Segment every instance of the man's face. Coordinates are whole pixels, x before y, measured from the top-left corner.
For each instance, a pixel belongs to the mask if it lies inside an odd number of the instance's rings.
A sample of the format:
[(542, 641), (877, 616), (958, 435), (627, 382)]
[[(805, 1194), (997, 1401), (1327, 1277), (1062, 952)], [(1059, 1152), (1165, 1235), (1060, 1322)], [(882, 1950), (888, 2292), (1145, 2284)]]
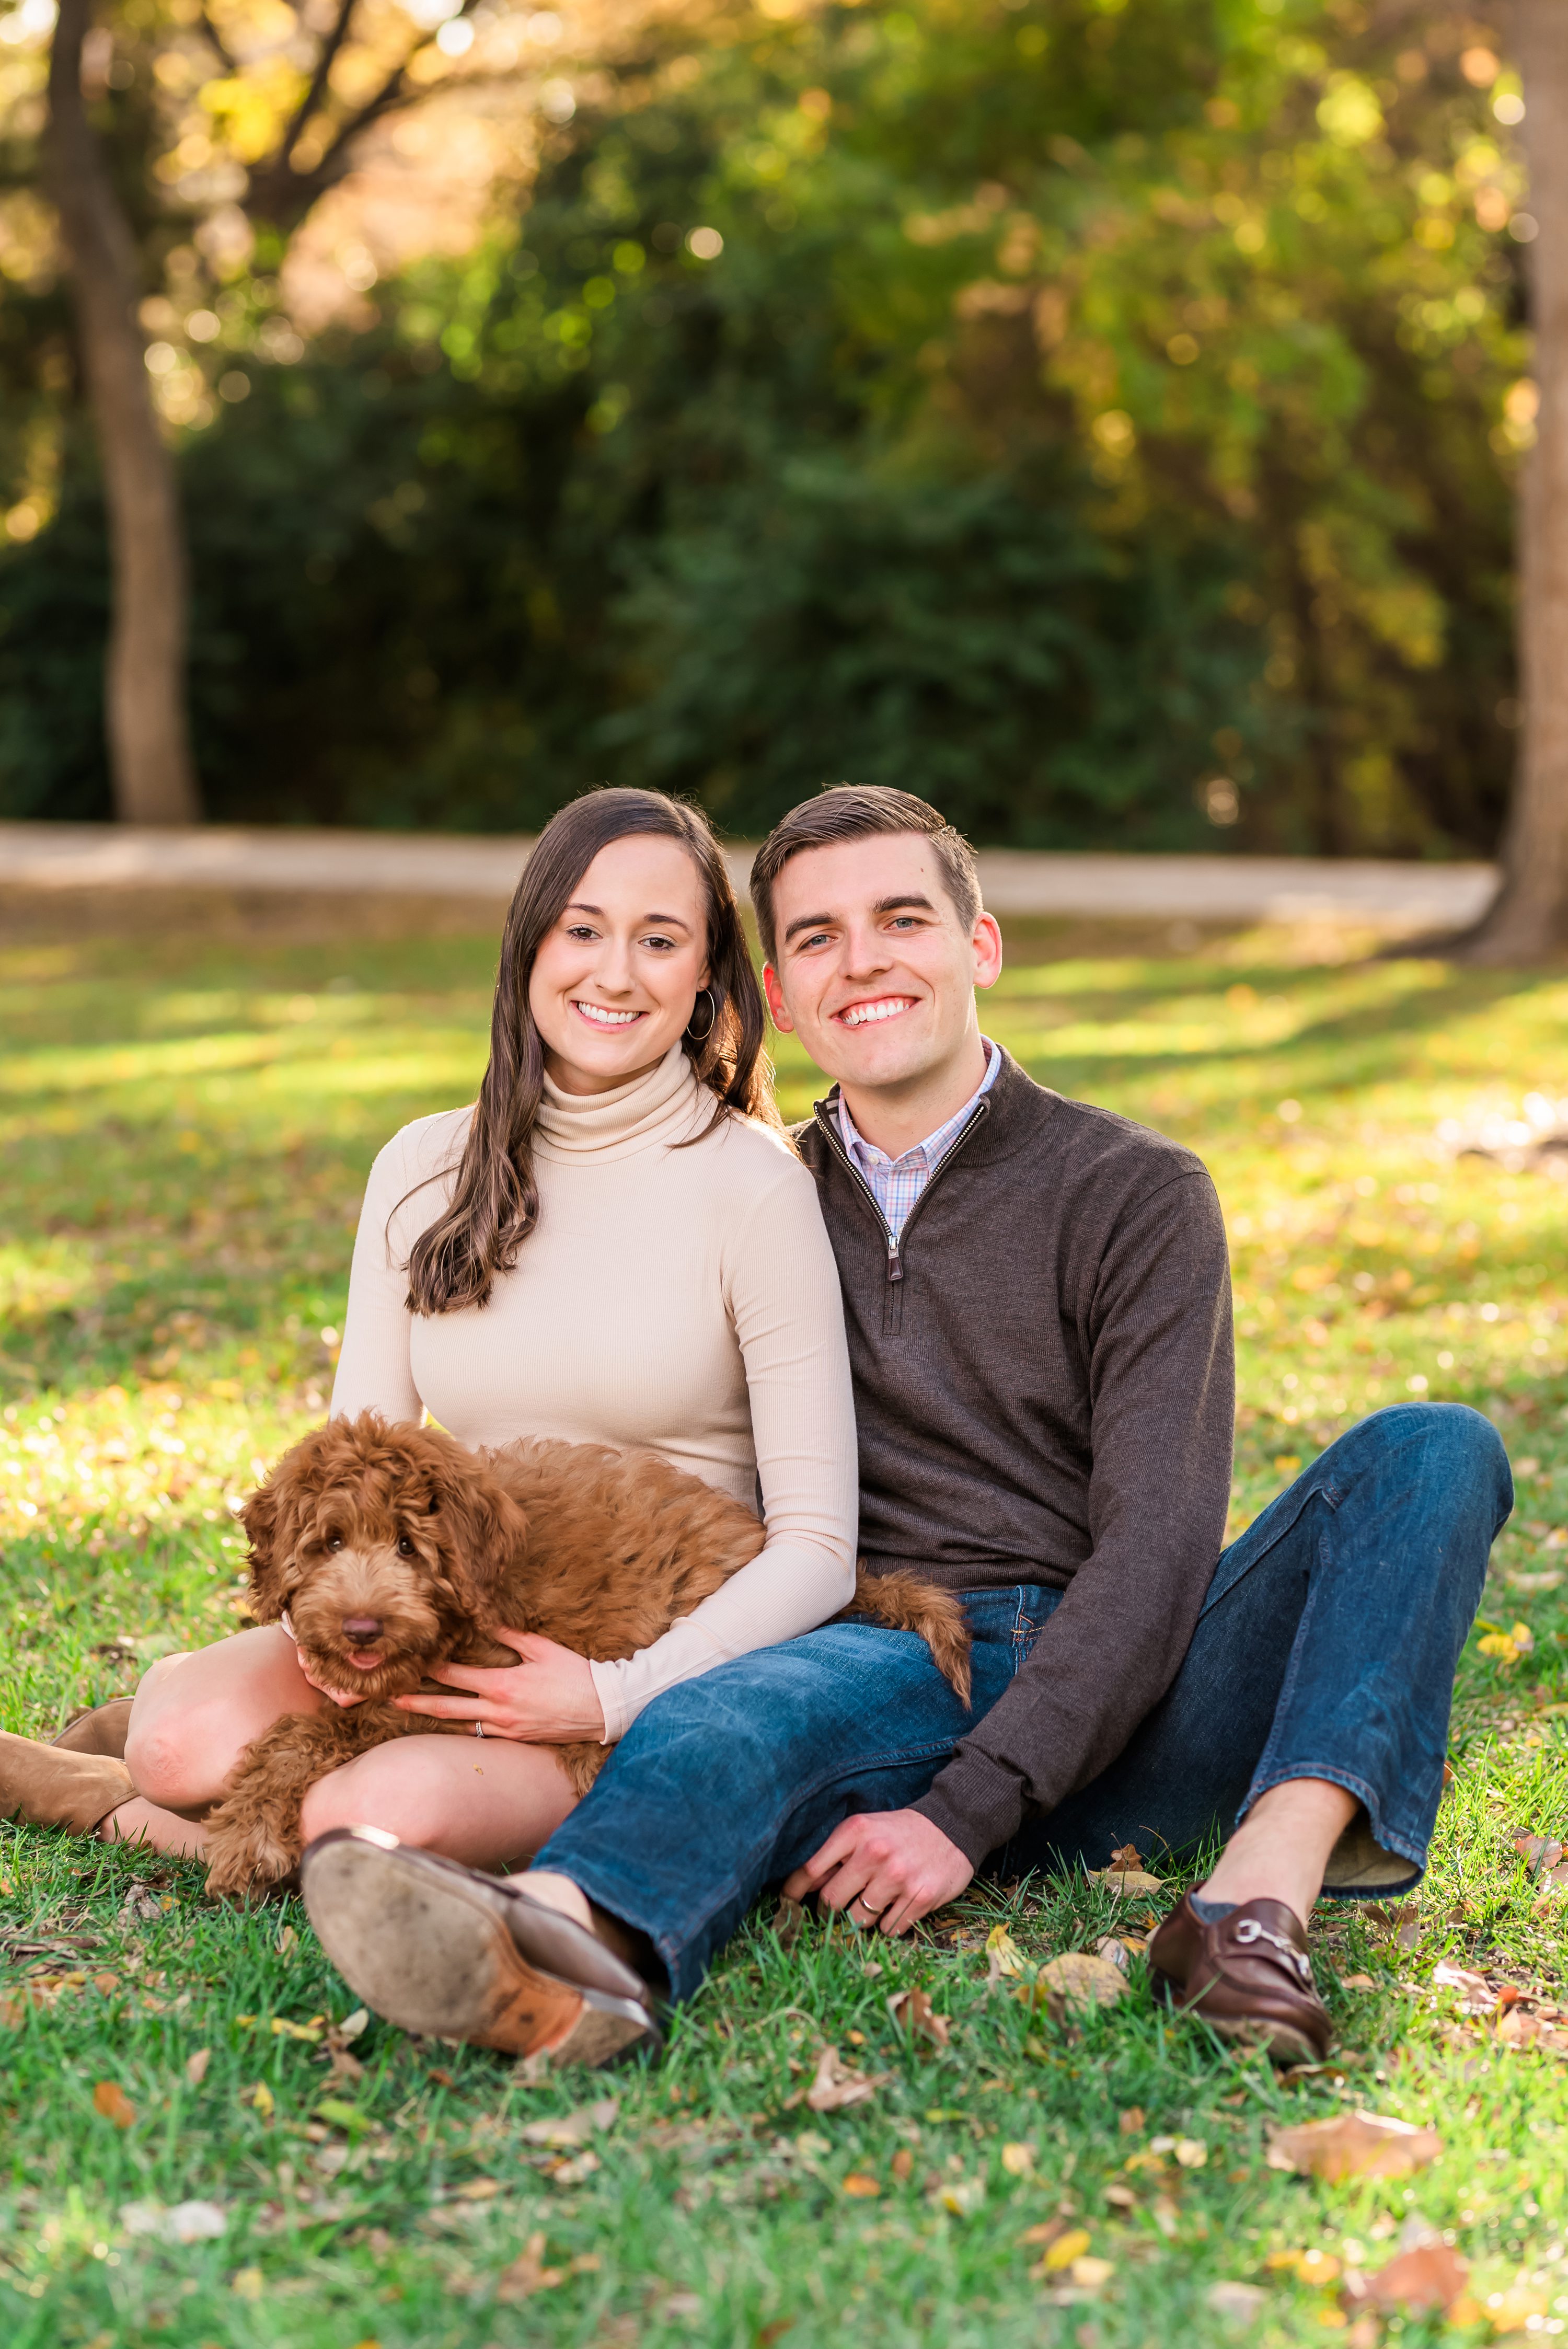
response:
[(982, 913), (971, 932), (960, 921), (932, 845), (918, 834), (872, 836), (801, 852), (784, 865), (774, 889), (778, 960), (764, 972), (769, 1008), (779, 1029), (797, 1034), (818, 1066), (852, 1091), (916, 1084), (961, 1053), (973, 1019), (973, 989), (992, 985), (1001, 968), (1001, 937), (994, 918)]

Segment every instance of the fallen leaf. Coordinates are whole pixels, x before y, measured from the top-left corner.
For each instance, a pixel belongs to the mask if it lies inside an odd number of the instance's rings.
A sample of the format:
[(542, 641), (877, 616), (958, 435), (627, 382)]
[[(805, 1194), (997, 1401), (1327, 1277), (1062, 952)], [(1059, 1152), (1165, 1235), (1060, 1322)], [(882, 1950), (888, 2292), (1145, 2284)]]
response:
[(907, 2031), (912, 2039), (925, 2039), (937, 2047), (946, 2047), (950, 2033), (949, 2019), (934, 2012), (929, 1995), (923, 1990), (917, 1988), (893, 1993), (887, 2002), (890, 2017), (895, 2024)]
[(1387, 2116), (1356, 2111), (1275, 2132), (1268, 2144), (1267, 2163), (1272, 2168), (1320, 2177), (1332, 2183), (1357, 2173), (1382, 2178), (1401, 2175), (1424, 2166), (1439, 2157), (1443, 2147), (1438, 2133)]
[(775, 2320), (759, 2330), (756, 2336), (757, 2349), (771, 2349), (771, 2345), (793, 2327), (796, 2320), (786, 2317)]
[(619, 2110), (618, 2099), (606, 2098), (578, 2107), (565, 2115), (528, 2124), (519, 2132), (524, 2143), (545, 2147), (574, 2147), (583, 2146), (595, 2133), (607, 2131), (613, 2127)]
[(1390, 2312), (1429, 2308), (1449, 2310), (1463, 2293), (1469, 2273), (1468, 2262), (1448, 2245), (1437, 2240), (1400, 2252), (1382, 2269), (1369, 2276), (1357, 2278), (1343, 2295), (1347, 2306), (1357, 2310), (1367, 2307)]
[(1514, 1849), (1526, 1862), (1532, 1874), (1538, 1875), (1556, 1868), (1564, 1854), (1562, 1840), (1536, 1836), (1524, 1836), (1514, 1838)]
[(504, 2302), (515, 2302), (527, 2299), (535, 2292), (554, 2288), (565, 2281), (567, 2270), (544, 2266), (543, 2259), (546, 2244), (546, 2234), (541, 2230), (528, 2239), (523, 2250), (502, 2272), (496, 2283), (496, 2299)]
[(203, 2048), (192, 2053), (186, 2060), (183, 2069), (186, 2081), (192, 2088), (200, 2086), (204, 2079), (211, 2062), (211, 2049)]
[(120, 2086), (113, 2081), (100, 2081), (95, 2085), (92, 2094), (93, 2106), (99, 2116), (108, 2120), (118, 2128), (126, 2129), (134, 2124), (136, 2117), (135, 2109)]
[(1238, 2323), (1254, 2323), (1269, 2297), (1264, 2287), (1240, 2281), (1223, 2280), (1211, 2286), (1206, 2295), (1208, 2307), (1222, 2318)]
[(263, 2297), (264, 2282), (261, 2269), (253, 2266), (237, 2271), (231, 2280), (231, 2289), (238, 2297), (254, 2301)]
[(1036, 2150), (1033, 2145), (1026, 2142), (1009, 2142), (1003, 2145), (1000, 2158), (1003, 2168), (1008, 2175), (1020, 2178), (1031, 2175), (1035, 2167)]
[(880, 2196), (882, 2189), (881, 2184), (874, 2177), (863, 2172), (850, 2172), (841, 2181), (841, 2191), (851, 2198), (869, 2199)]
[(247, 2101), (263, 2120), (270, 2119), (275, 2108), (275, 2101), (269, 2086), (263, 2082), (257, 2082), (251, 2090), (242, 2093), (242, 2101)]
[(1344, 1979), (1342, 1988), (1362, 1992), (1373, 1990), (1377, 1987), (1374, 1978), (1364, 1972), (1358, 1972)]
[(782, 1949), (790, 1949), (799, 1937), (807, 1920), (804, 1905), (786, 1895), (781, 1895), (772, 1922), (772, 1929)]
[(1113, 2263), (1103, 2258), (1092, 2256), (1080, 2256), (1071, 2262), (1070, 2274), (1074, 2283), (1087, 2290), (1099, 2290), (1109, 2281), (1114, 2271)]
[(1101, 1871), (1089, 1871), (1089, 1881), (1099, 1885), (1119, 1898), (1158, 1895), (1165, 1889), (1164, 1881), (1141, 1869), (1123, 1869), (1109, 1868)]
[(1020, 2246), (1049, 2245), (1065, 2232), (1067, 2221), (1059, 2216), (1052, 2220), (1036, 2223), (1016, 2238)]
[(982, 2205), (985, 2198), (985, 2184), (982, 2178), (954, 2181), (939, 2189), (938, 2199), (941, 2205), (955, 2216), (971, 2217)]
[(1018, 1976), (1024, 1971), (1026, 1961), (1022, 1951), (1005, 1925), (998, 1924), (990, 1930), (985, 1945), (987, 1956), (987, 1987), (993, 1987), (1001, 1980)]
[(334, 2028), (334, 2035), (340, 2041), (346, 2044), (352, 2042), (367, 2028), (370, 2019), (368, 2011), (362, 2007), (354, 2011)]
[(664, 2302), (662, 2313), (665, 2316), (680, 2319), (692, 2317), (701, 2313), (703, 2304), (700, 2296), (694, 2292), (678, 2292), (670, 2295)]
[(1047, 2273), (1057, 2272), (1088, 2251), (1091, 2239), (1088, 2231), (1081, 2228), (1074, 2228), (1065, 2231), (1048, 2245), (1039, 2264), (1041, 2271)]
[(911, 2149), (906, 2147), (899, 2149), (892, 2158), (891, 2168), (893, 2178), (901, 2183), (907, 2182), (913, 2170), (914, 2158)]
[[(1508, 2289), (1488, 2294), (1484, 2307), (1475, 2312), (1499, 2334), (1542, 2330), (1539, 2321), (1546, 2316), (1551, 2303), (1553, 2287), (1522, 2278)], [(1459, 2302), (1451, 2307), (1449, 2314), (1458, 2315)]]
[(1096, 1944), (1096, 1954), (1115, 1966), (1124, 1973), (1129, 1971), (1130, 1955), (1128, 1944), (1119, 1938), (1106, 1937)]
[(280, 1930), (274, 1946), (278, 1956), (286, 1958), (298, 1946), (298, 1935), (294, 1926), (286, 1924)]
[(190, 2200), (174, 2205), (165, 2213), (160, 2231), (164, 2240), (184, 2246), (197, 2241), (217, 2239), (226, 2230), (226, 2215), (217, 2205), (206, 2200)]
[(601, 2167), (599, 2156), (591, 2151), (584, 2151), (574, 2158), (567, 2158), (556, 2163), (547, 2173), (552, 2184), (562, 2188), (568, 2188), (583, 2183)]
[(1113, 1848), (1109, 1864), (1110, 1870), (1138, 1870), (1142, 1868), (1142, 1857), (1136, 1846), (1130, 1843), (1124, 1846)]
[(1197, 2169), (1205, 2166), (1209, 2157), (1209, 2148), (1203, 2142), (1189, 2138), (1177, 2138), (1172, 2148), (1178, 2164), (1185, 2168)]
[(104, 1996), (111, 1995), (119, 1987), (119, 1977), (112, 1972), (101, 1971), (92, 1975), (93, 1986)]
[(810, 2086), (803, 2098), (810, 2110), (821, 2113), (835, 2111), (869, 2100), (881, 2082), (853, 2072), (844, 2065), (837, 2049), (830, 2045), (822, 2052)]
[(1146, 2126), (1146, 2116), (1143, 2108), (1135, 2106), (1125, 2109), (1119, 2116), (1119, 2130), (1123, 2135), (1130, 2135), (1141, 2132)]
[(1123, 1996), (1129, 1986), (1121, 1971), (1103, 1958), (1085, 1952), (1068, 1952), (1053, 1959), (1041, 1968), (1036, 1982), (1016, 1992), (1028, 2003), (1046, 2005), (1056, 2020), (1062, 2020), (1072, 2004), (1106, 2005)]
[(500, 2181), (490, 2177), (480, 2177), (466, 2181), (451, 2190), (449, 2199), (475, 2202), (490, 2199), (501, 2193), (503, 2189)]

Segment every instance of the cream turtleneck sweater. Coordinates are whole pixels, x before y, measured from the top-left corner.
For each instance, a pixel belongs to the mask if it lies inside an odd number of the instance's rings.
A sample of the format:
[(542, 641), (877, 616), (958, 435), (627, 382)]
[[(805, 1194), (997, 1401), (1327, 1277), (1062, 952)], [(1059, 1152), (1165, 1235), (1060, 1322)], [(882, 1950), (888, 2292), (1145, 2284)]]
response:
[(406, 1267), (412, 1243), (446, 1205), (471, 1113), (468, 1108), (430, 1115), (402, 1129), (375, 1160), (361, 1211), (332, 1412), (346, 1417), (373, 1407), (393, 1421), (418, 1421), (425, 1412), (475, 1448), (532, 1435), (646, 1447), (755, 1508), (759, 1484), (767, 1544), (751, 1564), (633, 1659), (592, 1661), (608, 1739), (617, 1739), (655, 1694), (727, 1659), (803, 1633), (838, 1611), (852, 1596), (857, 1510), (856, 1434), (838, 1276), (810, 1174), (777, 1137), (733, 1116), (686, 1150), (671, 1148), (708, 1124), (714, 1105), (678, 1045), (643, 1079), (597, 1096), (567, 1095), (547, 1079), (534, 1140), (541, 1219), (484, 1307), (419, 1318), (407, 1311)]

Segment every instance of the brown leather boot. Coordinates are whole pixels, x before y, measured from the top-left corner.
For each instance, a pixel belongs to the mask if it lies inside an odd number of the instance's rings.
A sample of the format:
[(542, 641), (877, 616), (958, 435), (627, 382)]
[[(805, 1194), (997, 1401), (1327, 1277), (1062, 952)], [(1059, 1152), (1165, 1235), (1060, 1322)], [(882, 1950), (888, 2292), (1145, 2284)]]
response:
[(136, 1790), (123, 1762), (108, 1755), (79, 1752), (0, 1731), (0, 1817), (63, 1828), (80, 1836), (89, 1836), (110, 1812), (135, 1795)]
[(120, 1697), (77, 1714), (51, 1743), (56, 1749), (109, 1757), (123, 1762), (133, 1701), (130, 1697)]
[(1262, 2048), (1281, 2064), (1322, 2061), (1331, 2038), (1331, 2021), (1314, 1983), (1304, 1926), (1286, 1905), (1265, 1898), (1242, 1903), (1214, 1923), (1203, 1921), (1191, 1908), (1191, 1894), (1186, 1894), (1151, 1938), (1146, 1953), (1156, 1985), (1181, 2010), (1199, 2018), (1222, 2035)]

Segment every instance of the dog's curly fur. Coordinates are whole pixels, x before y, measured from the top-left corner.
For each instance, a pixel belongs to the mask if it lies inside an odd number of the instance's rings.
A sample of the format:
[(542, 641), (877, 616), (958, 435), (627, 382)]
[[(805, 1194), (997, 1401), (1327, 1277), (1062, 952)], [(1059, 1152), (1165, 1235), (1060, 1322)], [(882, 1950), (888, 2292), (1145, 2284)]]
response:
[[(437, 1430), (392, 1424), (369, 1413), (319, 1428), (286, 1453), (241, 1513), (249, 1539), (253, 1611), (260, 1621), (286, 1619), (317, 1681), (365, 1700), (353, 1707), (283, 1717), (245, 1750), (227, 1795), (207, 1819), (208, 1886), (236, 1899), (289, 1876), (300, 1857), (302, 1799), (317, 1778), (378, 1744), (421, 1731), (471, 1733), (470, 1727), (398, 1709), (388, 1700), (424, 1686), (442, 1664), (514, 1665), (517, 1653), (493, 1639), (495, 1626), (536, 1632), (592, 1659), (623, 1659), (646, 1647), (759, 1552), (765, 1530), (748, 1508), (650, 1453), (538, 1439), (476, 1454)], [(861, 1571), (853, 1606), (846, 1610), (921, 1636), (964, 1702), (970, 1697), (969, 1632), (954, 1595), (903, 1571), (873, 1577)], [(610, 1749), (579, 1742), (553, 1749), (579, 1795), (589, 1786)]]

